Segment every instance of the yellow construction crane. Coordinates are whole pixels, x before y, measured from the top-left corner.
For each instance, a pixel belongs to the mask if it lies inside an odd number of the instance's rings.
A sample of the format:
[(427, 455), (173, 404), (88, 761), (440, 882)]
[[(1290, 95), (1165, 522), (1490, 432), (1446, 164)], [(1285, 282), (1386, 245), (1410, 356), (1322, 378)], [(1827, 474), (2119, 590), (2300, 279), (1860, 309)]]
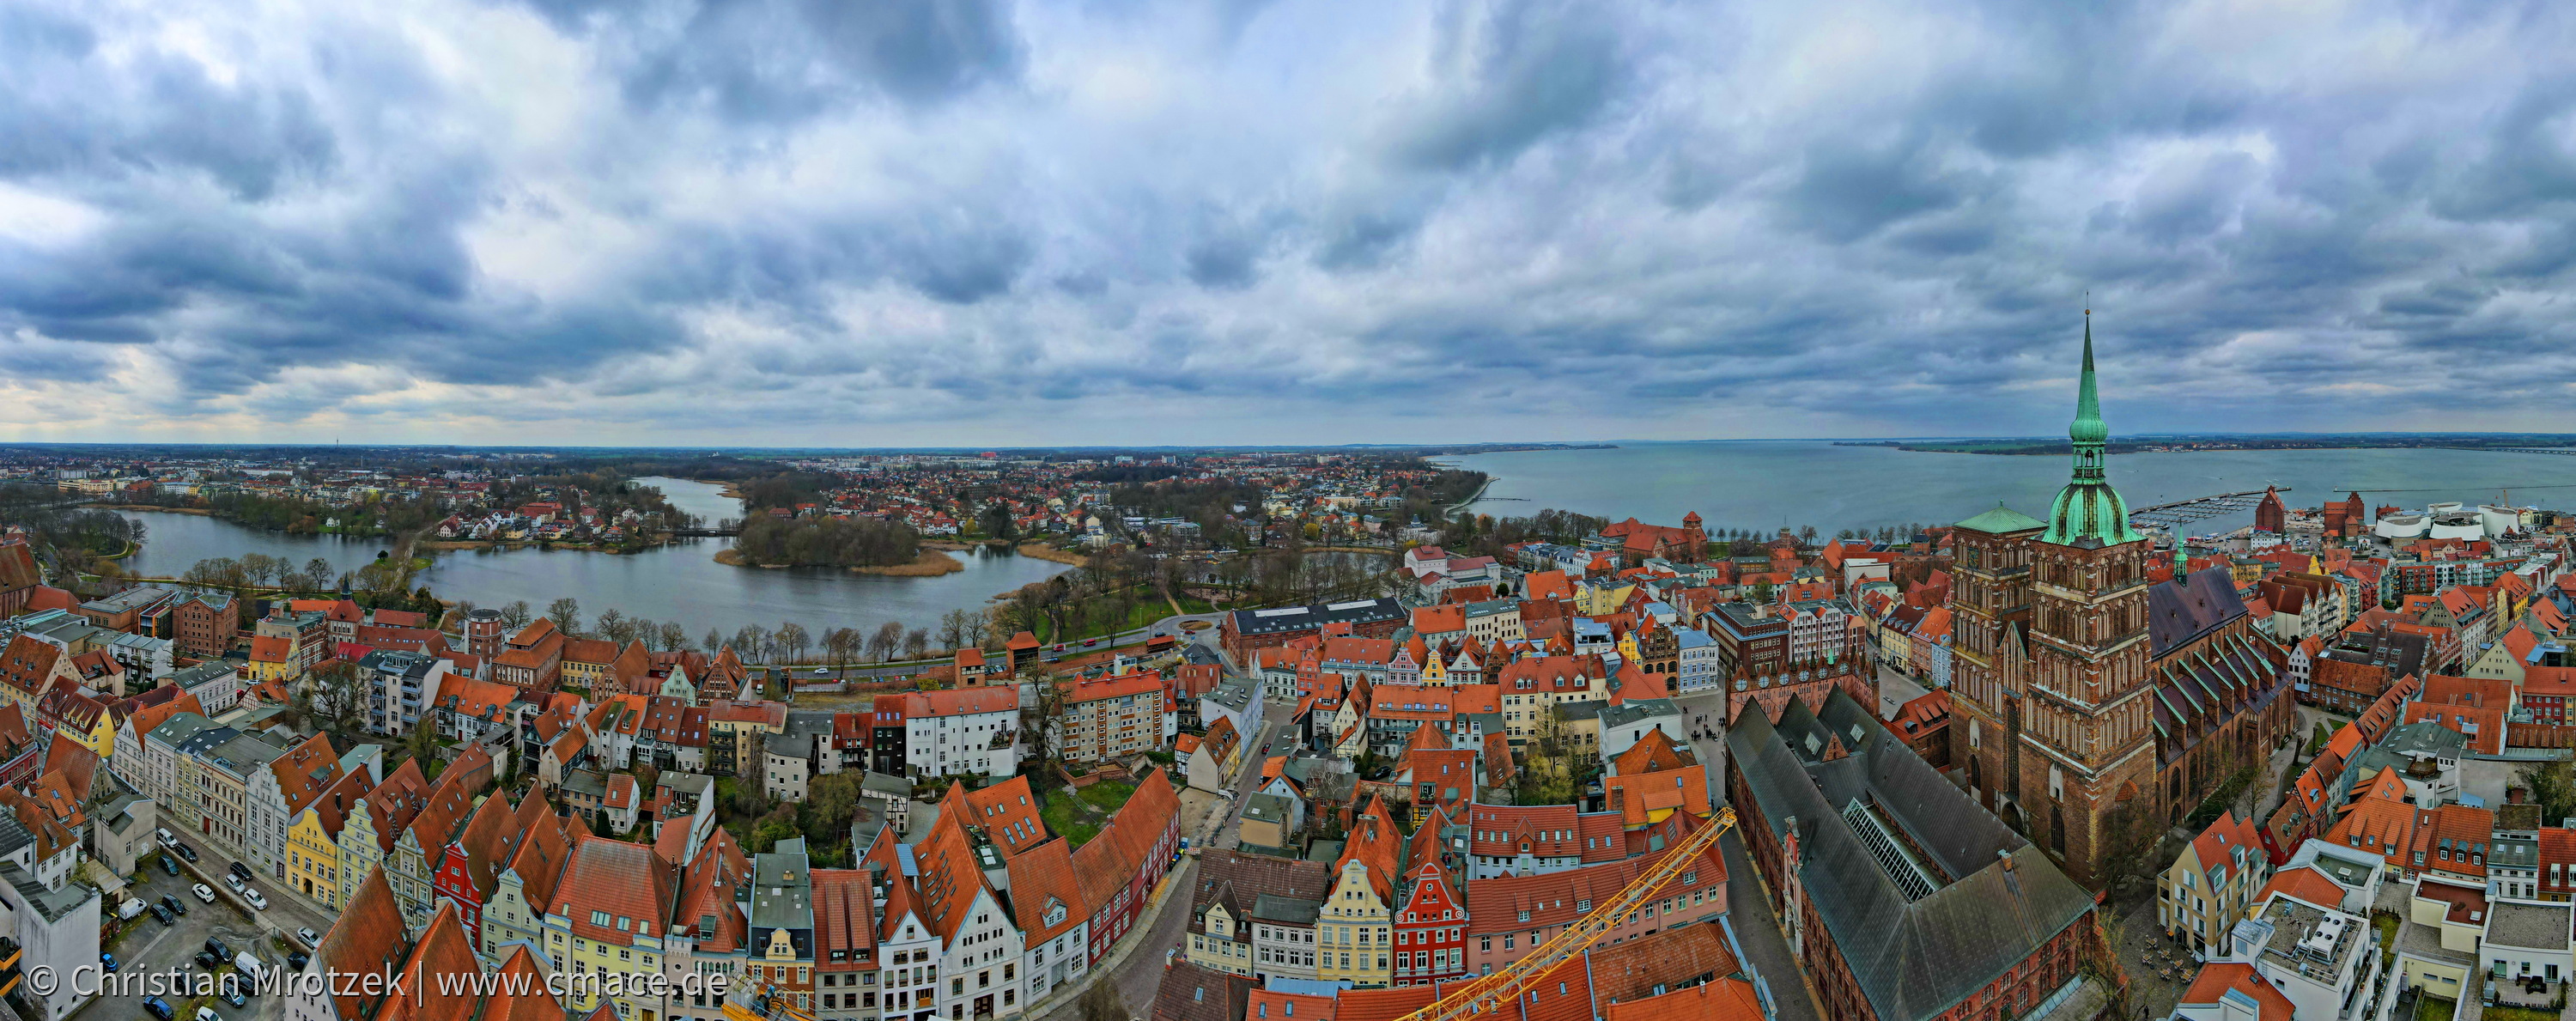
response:
[(1481, 1013), (1498, 1010), (1558, 966), (1587, 950), (1627, 921), (1666, 884), (1688, 868), (1737, 821), (1734, 809), (1726, 806), (1607, 903), (1596, 907), (1527, 955), (1491, 975), (1478, 977), (1426, 1006), (1403, 1017), (1399, 1021), (1460, 1021)]

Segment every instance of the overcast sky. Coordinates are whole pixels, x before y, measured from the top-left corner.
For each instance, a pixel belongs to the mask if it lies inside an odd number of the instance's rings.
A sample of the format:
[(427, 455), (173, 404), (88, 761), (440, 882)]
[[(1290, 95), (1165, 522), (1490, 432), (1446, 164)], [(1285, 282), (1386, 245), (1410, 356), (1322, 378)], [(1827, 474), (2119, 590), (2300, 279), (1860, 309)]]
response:
[(1878, 3), (948, 2), (33, 2), (0, 0), (0, 439), (911, 445), (1377, 442), (2055, 433), (2066, 422), (2088, 288), (2113, 430), (2576, 429), (2576, 3)]

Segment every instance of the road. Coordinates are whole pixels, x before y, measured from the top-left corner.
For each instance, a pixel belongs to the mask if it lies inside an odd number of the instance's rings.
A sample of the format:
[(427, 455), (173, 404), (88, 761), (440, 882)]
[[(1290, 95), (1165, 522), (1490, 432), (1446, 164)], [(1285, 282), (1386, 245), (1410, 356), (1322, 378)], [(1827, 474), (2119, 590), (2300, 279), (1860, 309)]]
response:
[[(1178, 886), (1173, 889), (1136, 949), (1107, 976), (1130, 1009), (1132, 1018), (1148, 1017), (1165, 969), (1163, 950), (1183, 947), (1183, 933), (1192, 908), (1198, 858), (1186, 857), (1179, 869)], [(1243, 802), (1254, 792), (1243, 776), (1258, 776), (1261, 743), (1272, 740), (1280, 723), (1266, 720), (1235, 784), (1237, 798), (1226, 806), (1212, 841), (1203, 818), (1184, 818), (1182, 826), (1194, 845), (1204, 847), (1233, 847)], [(1075, 1021), (1079, 1018), (1077, 994), (1040, 1021)]]
[[(944, 658), (874, 666), (846, 665), (839, 667), (809, 664), (790, 667), (781, 665), (759, 665), (752, 668), (763, 679), (783, 672), (802, 684), (838, 680), (871, 680), (908, 678), (950, 662)], [(1140, 643), (1152, 637), (1165, 635), (1186, 639), (1195, 637), (1183, 628), (1184, 623), (1192, 621), (1214, 622), (1223, 614), (1197, 614), (1165, 617), (1148, 625), (1099, 640), (1090, 646), (1077, 641), (1042, 647), (1042, 651), (1060, 651), (1069, 656), (1100, 651), (1116, 646)], [(1211, 630), (1203, 629), (1202, 634), (1212, 634)]]
[[(1111, 970), (1108, 978), (1129, 1008), (1131, 1018), (1148, 1018), (1164, 973), (1164, 949), (1183, 945), (1182, 935), (1189, 917), (1196, 874), (1197, 858), (1184, 858), (1176, 873), (1178, 885), (1165, 900), (1163, 909), (1132, 953)], [(1080, 1017), (1079, 994), (1069, 997), (1039, 1021), (1077, 1021)], [(1102, 978), (1096, 973), (1088, 978), (1098, 982)]]
[[(1728, 905), (1733, 927), (1750, 965), (1763, 978), (1777, 1006), (1779, 1021), (1821, 1021), (1823, 1014), (1803, 978), (1804, 972), (1792, 955), (1779, 925), (1779, 916), (1752, 864), (1745, 855), (1739, 833), (1730, 833), (1720, 839), (1728, 870)], [(1706, 769), (1712, 803), (1726, 803), (1723, 733), (1725, 695), (1717, 691), (1675, 699), (1696, 735), (1690, 744), (1697, 761)]]

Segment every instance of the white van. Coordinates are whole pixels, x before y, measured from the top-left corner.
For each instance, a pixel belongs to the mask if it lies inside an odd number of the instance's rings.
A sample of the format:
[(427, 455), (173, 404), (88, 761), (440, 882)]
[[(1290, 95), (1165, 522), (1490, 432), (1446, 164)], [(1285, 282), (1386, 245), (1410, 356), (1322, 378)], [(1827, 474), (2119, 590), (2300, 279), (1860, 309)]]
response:
[(254, 985), (264, 978), (265, 964), (247, 951), (239, 952), (234, 961), (236, 968), (249, 978)]

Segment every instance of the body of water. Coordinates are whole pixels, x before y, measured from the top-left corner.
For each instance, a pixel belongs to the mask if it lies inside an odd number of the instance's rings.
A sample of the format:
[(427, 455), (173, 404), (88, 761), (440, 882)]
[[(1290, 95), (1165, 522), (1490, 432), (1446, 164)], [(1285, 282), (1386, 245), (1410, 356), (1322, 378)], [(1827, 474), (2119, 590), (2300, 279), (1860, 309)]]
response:
[[(1611, 449), (1526, 451), (1472, 455), (1445, 460), (1495, 477), (1474, 511), (1499, 517), (1526, 516), (1546, 508), (1671, 525), (1696, 510), (1709, 530), (1814, 525), (1827, 538), (1846, 528), (1869, 530), (1908, 523), (1941, 524), (1964, 520), (2001, 502), (2042, 520), (2069, 473), (2068, 457), (1921, 453), (1811, 441), (1640, 443)], [(2576, 507), (2576, 457), (2432, 449), (2354, 449), (2122, 454), (2108, 459), (2109, 479), (2132, 507), (2280, 485), (2290, 506), (2314, 507), (2359, 489), (2370, 502), (2416, 508), (2438, 501), (2491, 504), (2508, 495), (2515, 505)], [(2211, 534), (2251, 523), (2250, 512), (2191, 523), (2192, 534)]]
[[(729, 634), (747, 623), (772, 628), (791, 620), (814, 632), (847, 625), (871, 629), (888, 620), (932, 629), (951, 608), (981, 609), (991, 597), (1067, 570), (1068, 566), (997, 550), (955, 552), (966, 569), (937, 577), (883, 577), (830, 569), (769, 570), (726, 566), (712, 561), (726, 539), (687, 540), (631, 555), (530, 548), (442, 551), (420, 580), (440, 596), (492, 607), (523, 599), (539, 612), (556, 597), (571, 596), (580, 601), (586, 621), (612, 606), (627, 616), (683, 623), (694, 642), (711, 626)], [(292, 536), (196, 515), (130, 513), (148, 529), (144, 549), (126, 562), (130, 570), (149, 575), (177, 575), (201, 559), (259, 553), (286, 558), (297, 566), (319, 556), (345, 571), (361, 567), (389, 547), (386, 539)], [(741, 515), (740, 505), (711, 484), (660, 478), (642, 480), (660, 487), (673, 505), (710, 523)]]

